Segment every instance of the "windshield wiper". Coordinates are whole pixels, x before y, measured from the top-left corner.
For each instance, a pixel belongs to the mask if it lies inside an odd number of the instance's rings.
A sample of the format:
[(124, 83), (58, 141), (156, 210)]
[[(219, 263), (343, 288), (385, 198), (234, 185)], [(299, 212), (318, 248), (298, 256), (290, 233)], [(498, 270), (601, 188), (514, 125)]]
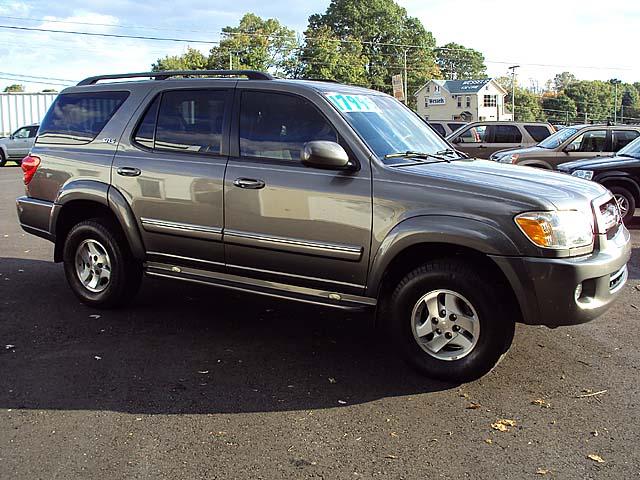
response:
[(426, 159), (433, 158), (440, 161), (446, 162), (450, 162), (451, 160), (442, 156), (435, 154), (424, 152), (408, 151), (403, 152), (397, 152), (384, 155), (384, 159), (399, 158), (403, 158)]
[(443, 150), (436, 152), (436, 155), (457, 155), (458, 158), (468, 158), (470, 157), (466, 154), (460, 151), (448, 148)]

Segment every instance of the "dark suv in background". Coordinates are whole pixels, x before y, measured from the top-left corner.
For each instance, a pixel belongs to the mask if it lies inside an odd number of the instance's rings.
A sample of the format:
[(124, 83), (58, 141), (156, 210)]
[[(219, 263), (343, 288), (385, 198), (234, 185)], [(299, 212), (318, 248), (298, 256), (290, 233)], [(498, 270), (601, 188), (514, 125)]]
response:
[(122, 305), (137, 293), (142, 273), (342, 309), (376, 309), (374, 318), (405, 358), (427, 375), (452, 381), (473, 379), (489, 371), (510, 347), (516, 321), (554, 327), (590, 321), (608, 310), (625, 283), (630, 252), (629, 233), (621, 222), (616, 202), (603, 186), (567, 175), (561, 183), (555, 174), (462, 157), (417, 115), (392, 97), (375, 91), (327, 82), (273, 79), (269, 74), (249, 71), (191, 71), (111, 75), (89, 78), (60, 93), (41, 125), (34, 148), (22, 163), (27, 194), (17, 200), (19, 218), (24, 230), (55, 242), (54, 261), (62, 261), (70, 288), (86, 304), (104, 308)]

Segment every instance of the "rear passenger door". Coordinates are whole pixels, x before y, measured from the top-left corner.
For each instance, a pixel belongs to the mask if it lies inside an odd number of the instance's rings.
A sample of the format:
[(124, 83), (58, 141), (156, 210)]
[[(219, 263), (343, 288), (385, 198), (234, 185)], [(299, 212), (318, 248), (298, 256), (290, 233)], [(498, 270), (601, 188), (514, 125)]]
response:
[(223, 213), (223, 181), (228, 152), (229, 114), (234, 82), (217, 81), (218, 88), (168, 90), (152, 95), (139, 119), (122, 139), (112, 167), (112, 183), (127, 198), (138, 221), (147, 253), (151, 259), (178, 264), (184, 263), (205, 269), (220, 270), (224, 269), (224, 255), (222, 243)]
[(237, 151), (230, 157), (225, 178), (225, 224), (224, 239), (228, 272), (233, 274), (304, 287), (362, 295), (365, 287), (371, 237), (372, 208), (370, 166), (363, 163), (358, 171), (326, 170), (304, 166), (300, 160), (300, 153), (305, 143), (313, 140), (338, 141), (349, 150), (329, 120), (332, 106), (314, 103), (298, 95), (276, 92), (245, 89), (238, 85), (234, 107), (235, 115), (233, 141)]
[(523, 146), (522, 140), (523, 140), (522, 134), (519, 128), (515, 125), (502, 125), (492, 124), (487, 127), (487, 131), (483, 145), (485, 148), (483, 152), (487, 158), (493, 153), (499, 150), (515, 148), (519, 148)]

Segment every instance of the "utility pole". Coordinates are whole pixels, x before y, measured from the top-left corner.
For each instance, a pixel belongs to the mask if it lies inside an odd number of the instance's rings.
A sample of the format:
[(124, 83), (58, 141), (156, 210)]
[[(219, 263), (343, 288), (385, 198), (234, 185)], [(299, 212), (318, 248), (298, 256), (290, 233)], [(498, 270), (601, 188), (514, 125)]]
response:
[(618, 85), (622, 82), (618, 79), (612, 79), (610, 82), (613, 84), (614, 88), (614, 126), (617, 122), (617, 89)]
[(405, 48), (403, 54), (404, 52), (404, 71), (403, 75), (404, 83), (404, 89), (405, 105), (408, 105), (408, 101), (407, 80), (407, 55), (408, 49)]
[(233, 52), (229, 51), (229, 70), (233, 70), (233, 62), (232, 53)]
[(518, 65), (514, 65), (507, 68), (511, 70), (512, 82), (512, 120), (515, 121), (515, 70), (521, 67)]

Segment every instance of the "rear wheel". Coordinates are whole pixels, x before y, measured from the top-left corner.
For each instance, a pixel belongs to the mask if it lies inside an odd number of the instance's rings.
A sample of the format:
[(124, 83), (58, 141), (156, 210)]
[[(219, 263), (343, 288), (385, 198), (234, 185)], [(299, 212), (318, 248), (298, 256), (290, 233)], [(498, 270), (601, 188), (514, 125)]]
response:
[(407, 274), (400, 282), (389, 299), (387, 307), (383, 311), (395, 342), (407, 361), (427, 376), (447, 381), (471, 381), (487, 373), (499, 362), (510, 346), (514, 335), (515, 315), (510, 303), (495, 282), (479, 274), (474, 268), (459, 260), (434, 260), (419, 267)]
[(613, 194), (618, 204), (622, 218), (625, 223), (629, 222), (634, 216), (636, 204), (635, 199), (632, 193), (627, 189), (623, 187), (618, 186), (614, 186), (609, 189)]
[(4, 152), (1, 149), (0, 151), (0, 167), (6, 166), (5, 165), (7, 160), (6, 159)]
[(99, 308), (110, 308), (122, 305), (135, 296), (141, 283), (142, 271), (141, 263), (132, 256), (126, 240), (116, 225), (106, 219), (92, 219), (78, 223), (72, 228), (65, 241), (63, 255), (66, 278), (75, 295), (84, 303)]

